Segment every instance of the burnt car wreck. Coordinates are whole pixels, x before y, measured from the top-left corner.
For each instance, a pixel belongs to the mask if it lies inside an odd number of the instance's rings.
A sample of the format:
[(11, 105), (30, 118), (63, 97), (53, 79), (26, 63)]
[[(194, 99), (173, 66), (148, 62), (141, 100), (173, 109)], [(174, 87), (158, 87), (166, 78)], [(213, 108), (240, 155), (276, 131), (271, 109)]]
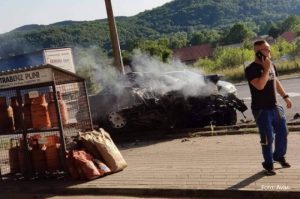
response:
[(96, 95), (90, 96), (90, 100), (93, 122), (101, 127), (105, 128), (111, 132), (122, 131), (148, 129), (187, 128), (203, 127), (207, 125), (234, 125), (237, 121), (237, 111), (244, 112), (247, 108), (243, 101), (237, 98), (235, 94), (236, 90), (229, 88), (224, 88), (225, 81), (219, 84), (220, 75), (212, 75), (204, 76), (194, 72), (188, 71), (173, 71), (161, 74), (133, 72), (126, 74), (121, 81), (121, 86), (117, 85), (107, 87)]

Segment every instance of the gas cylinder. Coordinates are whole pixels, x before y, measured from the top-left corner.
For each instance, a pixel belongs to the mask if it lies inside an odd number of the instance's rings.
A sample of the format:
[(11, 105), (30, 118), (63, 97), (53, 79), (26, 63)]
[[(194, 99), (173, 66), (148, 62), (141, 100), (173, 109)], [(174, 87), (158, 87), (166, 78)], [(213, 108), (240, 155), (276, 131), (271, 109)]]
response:
[(8, 131), (13, 131), (14, 129), (14, 123), (13, 114), (13, 110), (11, 106), (7, 105), (6, 98), (5, 96), (1, 96), (0, 99), (0, 130), (1, 132)]
[(31, 113), (32, 125), (33, 129), (37, 130), (51, 127), (50, 117), (49, 116), (48, 109), (48, 105), (46, 101), (45, 96), (44, 94), (40, 95), (38, 97), (32, 98)]

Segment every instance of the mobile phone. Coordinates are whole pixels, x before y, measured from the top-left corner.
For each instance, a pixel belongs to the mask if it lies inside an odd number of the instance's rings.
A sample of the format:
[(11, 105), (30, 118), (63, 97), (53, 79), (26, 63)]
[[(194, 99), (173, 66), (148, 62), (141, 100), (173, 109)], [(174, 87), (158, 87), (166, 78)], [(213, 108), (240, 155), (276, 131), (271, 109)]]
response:
[(266, 56), (264, 55), (263, 54), (261, 51), (257, 51), (256, 53), (256, 57), (261, 61), (266, 59)]

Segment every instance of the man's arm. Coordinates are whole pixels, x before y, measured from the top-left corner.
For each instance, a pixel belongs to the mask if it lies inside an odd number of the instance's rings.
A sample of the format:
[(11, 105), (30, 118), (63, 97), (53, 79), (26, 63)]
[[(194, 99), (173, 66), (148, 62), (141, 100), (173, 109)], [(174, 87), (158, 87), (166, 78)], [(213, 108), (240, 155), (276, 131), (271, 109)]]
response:
[(264, 89), (264, 88), (266, 84), (269, 79), (269, 70), (271, 66), (271, 62), (269, 58), (265, 58), (267, 59), (262, 59), (263, 72), (261, 76), (261, 77), (253, 79), (250, 83), (257, 89), (260, 90)]
[[(280, 96), (282, 97), (287, 96), (287, 95), (281, 83), (278, 79), (277, 77), (276, 80), (276, 89)], [(292, 106), (292, 102), (289, 97), (284, 97), (286, 98), (283, 98), (286, 103), (286, 107), (289, 108), (293, 107)]]
[(262, 76), (258, 78), (256, 78), (250, 81), (252, 82), (250, 82), (257, 90), (261, 90), (264, 89), (265, 86), (269, 78), (269, 71), (264, 71), (262, 74)]

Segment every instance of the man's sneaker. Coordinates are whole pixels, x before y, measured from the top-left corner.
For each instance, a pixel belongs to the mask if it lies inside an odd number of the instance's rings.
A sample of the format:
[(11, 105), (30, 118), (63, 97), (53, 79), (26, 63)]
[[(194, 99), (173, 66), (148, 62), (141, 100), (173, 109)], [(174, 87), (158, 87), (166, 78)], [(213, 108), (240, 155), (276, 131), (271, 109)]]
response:
[(291, 166), (285, 159), (284, 157), (279, 159), (275, 159), (273, 160), (277, 162), (284, 168), (290, 168)]
[(276, 173), (273, 168), (273, 164), (265, 164), (263, 161), (262, 165), (265, 170), (266, 170), (265, 175), (269, 176), (276, 175)]
[(270, 176), (276, 175), (276, 172), (273, 170), (266, 170), (265, 173), (265, 175)]

